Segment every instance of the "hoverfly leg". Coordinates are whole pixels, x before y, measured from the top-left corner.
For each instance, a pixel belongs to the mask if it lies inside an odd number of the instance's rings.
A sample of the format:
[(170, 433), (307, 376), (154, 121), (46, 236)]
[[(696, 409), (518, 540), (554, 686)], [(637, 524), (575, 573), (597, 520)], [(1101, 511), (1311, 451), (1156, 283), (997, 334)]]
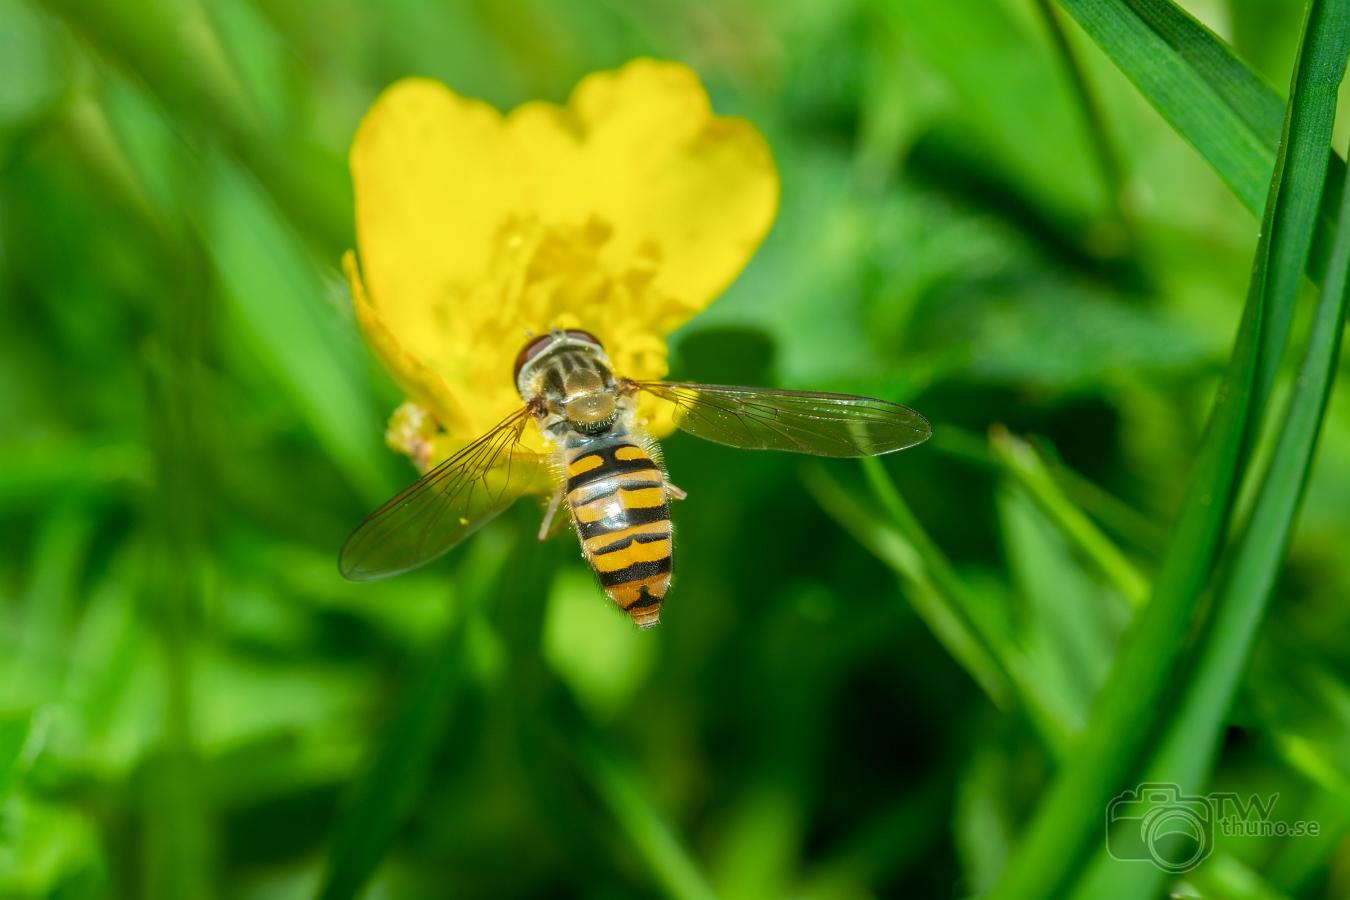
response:
[(665, 488), (668, 498), (672, 500), (683, 500), (687, 498), (687, 492), (681, 489), (668, 480), (665, 483)]
[(563, 496), (563, 490), (561, 485), (554, 493), (548, 505), (538, 533), (538, 540), (542, 542), (548, 539), (552, 533), (554, 520)]

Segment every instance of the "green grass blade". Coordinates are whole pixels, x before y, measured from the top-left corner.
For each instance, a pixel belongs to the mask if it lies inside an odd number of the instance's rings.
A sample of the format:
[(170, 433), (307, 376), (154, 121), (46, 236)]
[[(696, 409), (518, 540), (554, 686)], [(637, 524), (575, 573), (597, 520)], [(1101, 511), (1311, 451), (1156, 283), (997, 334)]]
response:
[(1130, 246), (1136, 245), (1138, 241), (1126, 197), (1126, 174), (1119, 154), (1112, 140), (1105, 114), (1089, 82), (1087, 74), (1051, 0), (1037, 0), (1036, 7), (1062, 63), (1078, 103), (1086, 132), (1097, 161), (1097, 165), (1114, 207), (1114, 212)]
[(1294, 313), (1293, 300), (1298, 291), (1319, 224), (1319, 209), (1325, 194), (1340, 199), (1343, 191), (1324, 189), (1335, 173), (1337, 189), (1346, 169), (1328, 168), (1335, 158), (1330, 146), (1340, 84), (1346, 69), (1346, 56), (1350, 41), (1346, 34), (1347, 12), (1343, 2), (1310, 5), (1305, 41), (1296, 60), (1290, 102), (1291, 110), (1309, 113), (1289, 117), (1284, 140), (1287, 166), (1295, 168), (1299, 180), (1295, 190), (1284, 190), (1274, 197), (1281, 226), (1271, 237), (1268, 297), (1291, 301), (1269, 303), (1255, 391), (1256, 405), (1252, 422), (1258, 421), (1276, 377)]
[(887, 493), (888, 521), (880, 518), (857, 502), (823, 468), (808, 468), (804, 474), (804, 484), (822, 508), (862, 546), (897, 573), (913, 608), (950, 655), (969, 673), (995, 706), (1005, 709), (1011, 707), (1012, 691), (1011, 679), (983, 630), (972, 620), (968, 591), (926, 535), (916, 542), (917, 524), (892, 487)]
[(1171, 0), (1128, 0), (1129, 9), (1151, 28), (1248, 126), (1271, 150), (1272, 163), (1283, 125), (1284, 102), (1272, 86), (1243, 62), (1223, 40)]
[(573, 734), (580, 760), (592, 785), (614, 818), (622, 832), (669, 896), (683, 900), (711, 900), (716, 896), (702, 872), (635, 772), (599, 741), (593, 734), (577, 729)]
[[(1190, 18), (1169, 3), (1140, 4), (1126, 0), (1060, 0), (1067, 11), (1184, 139), (1193, 145), (1249, 209), (1260, 210), (1276, 154), (1267, 132), (1254, 129), (1252, 119), (1269, 128), (1268, 115), (1262, 110), (1268, 101), (1265, 94), (1250, 84), (1238, 94), (1248, 102), (1235, 106), (1222, 87), (1204, 76), (1220, 71), (1241, 79), (1247, 70), (1235, 58), (1228, 62), (1217, 52), (1207, 53), (1204, 66), (1197, 66), (1192, 50), (1206, 45), (1203, 26), (1187, 27), (1181, 20)], [(1279, 116), (1272, 120), (1278, 137)], [(1249, 102), (1252, 95), (1262, 98), (1260, 103)], [(1208, 35), (1217, 45), (1223, 43)]]
[(1160, 555), (1169, 538), (1166, 527), (1156, 519), (1143, 513), (1064, 463), (1053, 447), (1043, 441), (1034, 441), (1040, 462), (1059, 491), (1118, 541), (1150, 555)]
[(930, 825), (936, 818), (949, 816), (949, 799), (941, 795), (934, 785), (925, 785), (902, 797), (897, 804), (872, 819), (859, 823), (852, 832), (840, 841), (838, 848), (804, 873), (794, 894), (804, 900), (827, 900), (831, 898), (854, 898), (869, 895), (864, 886), (880, 883), (890, 873), (904, 869), (907, 861), (921, 857), (937, 836)]
[(1060, 757), (1068, 746), (1070, 735), (1082, 724), (1065, 715), (1050, 684), (1015, 641), (1008, 623), (1000, 620), (990, 602), (966, 582), (918, 522), (877, 459), (862, 461), (870, 488), (885, 514), (880, 517), (865, 509), (821, 469), (807, 469), (803, 482), (824, 509), (865, 547), (899, 574), (905, 596), (936, 638), (1001, 710), (1019, 704), (1052, 756)]
[(1298, 250), (1315, 223), (1302, 216), (1303, 204), (1289, 200), (1320, 195), (1327, 170), (1326, 156), (1335, 110), (1335, 92), (1303, 89), (1308, 80), (1321, 80), (1345, 64), (1346, 51), (1336, 18), (1343, 10), (1316, 0), (1311, 8), (1285, 127), (1286, 138), (1277, 157), (1243, 320), (1172, 540), (1159, 571), (1152, 598), (1125, 637), (1082, 742), (1045, 797), (995, 893), (1008, 897), (1056, 895), (1082, 863), (1100, 831), (1101, 815), (1110, 796), (1118, 790), (1153, 723), (1159, 701), (1174, 672), (1199, 595), (1206, 586), (1219, 545), (1227, 530), (1250, 439), (1252, 417), (1264, 399), (1256, 395), (1263, 356), (1280, 348), (1269, 345), (1267, 308), (1293, 305), (1298, 282), (1286, 276), (1304, 266)]
[[(1078, 735), (1086, 723), (1095, 695), (1106, 675), (1114, 647), (1126, 620), (1124, 602), (1111, 597), (1091, 575), (1072, 546), (1030, 497), (1015, 484), (1004, 483), (995, 498), (1002, 549), (1007, 558), (1012, 587), (1015, 591), (1018, 653), (1014, 670), (1032, 677), (1040, 698), (1050, 707), (1068, 735)], [(1059, 749), (1061, 758), (1072, 745), (1071, 740)], [(991, 871), (996, 875), (1003, 865), (1003, 858)], [(978, 867), (987, 872), (991, 868), (984, 862)], [(984, 883), (989, 886), (995, 879), (989, 876)]]
[(371, 436), (382, 433), (363, 370), (359, 347), (339, 327), (340, 318), (324, 297), (324, 284), (296, 236), (249, 174), (226, 157), (215, 157), (208, 185), (208, 201), (203, 223), (204, 237), (228, 305), (243, 337), (253, 344), (258, 357), (351, 484), (368, 500), (377, 500), (388, 493), (384, 467), (387, 454)]
[(0, 701), (10, 708), (21, 709), (38, 704), (44, 692), (57, 689), (63, 676), (63, 649), (79, 591), (79, 580), (88, 556), (95, 522), (88, 506), (74, 500), (54, 503), (37, 530), (27, 568), (27, 583), (23, 594), (24, 616), (23, 643), (14, 662), (18, 675), (0, 690)]
[(1302, 809), (1300, 818), (1320, 823), (1320, 833), (1284, 843), (1264, 865), (1264, 873), (1270, 882), (1293, 894), (1300, 896), (1315, 895), (1315, 885), (1320, 883), (1323, 874), (1341, 850), (1343, 836), (1350, 831), (1350, 804), (1338, 793), (1317, 791)]
[[(1175, 783), (1188, 795), (1203, 792), (1225, 720), (1289, 543), (1314, 456), (1334, 378), (1350, 283), (1350, 203), (1343, 202), (1332, 257), (1321, 291), (1307, 349), (1276, 447), (1256, 500), (1250, 522), (1228, 557), (1232, 563), (1225, 570), (1214, 612), (1201, 639), (1182, 699), (1140, 780)], [(1150, 896), (1157, 892), (1163, 873), (1152, 867), (1119, 863), (1102, 854), (1078, 893), (1084, 897), (1098, 896), (1108, 887), (1119, 896)], [(1337, 4), (1337, 13), (1319, 37), (1338, 47), (1350, 48), (1350, 10)]]
[(323, 887), (318, 896), (326, 900), (356, 897), (383, 858), (425, 779), (433, 750), (448, 726), (452, 696), (463, 672), (464, 636), (463, 617), (457, 617), (447, 627), (442, 639), (428, 650), (414, 684), (397, 709), (378, 754), (353, 794), (352, 800), (335, 833)]
[[(1262, 210), (1283, 127), (1283, 104), (1277, 92), (1235, 55), (1230, 46), (1170, 0), (1059, 0), (1066, 9), (1177, 132), (1203, 156), (1244, 205), (1255, 213)], [(1340, 197), (1331, 195), (1322, 203), (1322, 220), (1307, 270), (1317, 280), (1323, 270)], [(1345, 163), (1334, 154), (1329, 161), (1328, 180), (1339, 188)]]
[(1019, 484), (1058, 528), (1133, 607), (1141, 606), (1147, 598), (1149, 584), (1133, 564), (1120, 550), (1062, 490), (1045, 463), (1030, 445), (1000, 427), (992, 432), (990, 444), (994, 456), (1005, 472)]
[(1262, 723), (1272, 736), (1272, 747), (1289, 769), (1316, 787), (1318, 797), (1338, 800), (1347, 813), (1350, 817), (1350, 688), (1329, 661), (1307, 653), (1279, 638), (1267, 639), (1263, 637), (1244, 677), (1244, 686)]
[[(398, 705), (366, 771), (356, 783), (334, 833), (323, 884), (318, 896), (324, 900), (336, 900), (358, 896), (384, 857), (427, 778), (433, 753), (450, 725), (451, 700), (465, 674), (467, 614), (458, 604), (441, 637), (425, 650), (411, 686)], [(505, 567), (511, 543), (489, 530), (474, 541), (469, 558), (462, 564), (465, 577), (457, 582), (457, 601), (477, 604), (490, 595)]]
[(0, 719), (0, 799), (5, 798), (17, 781), (23, 766), (23, 752), (32, 731), (33, 720), (29, 713), (6, 712)]
[(1262, 875), (1237, 858), (1227, 854), (1216, 853), (1205, 865), (1186, 875), (1186, 881), (1200, 891), (1200, 896), (1221, 897), (1231, 900), (1285, 900), (1286, 896), (1263, 879)]
[(386, 853), (398, 827), (424, 783), (432, 752), (448, 726), (451, 706), (449, 701), (463, 672), (464, 621), (459, 617), (449, 624), (442, 639), (428, 650), (415, 682), (396, 712), (378, 755), (360, 783), (334, 837), (325, 881), (319, 896), (325, 900), (356, 897)]

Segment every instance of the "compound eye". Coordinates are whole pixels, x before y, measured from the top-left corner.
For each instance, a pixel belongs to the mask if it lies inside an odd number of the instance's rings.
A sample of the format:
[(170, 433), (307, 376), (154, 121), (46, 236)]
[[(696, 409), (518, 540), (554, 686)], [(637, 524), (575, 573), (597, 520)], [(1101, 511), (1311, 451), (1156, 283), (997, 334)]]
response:
[(598, 346), (602, 346), (600, 341), (592, 334), (584, 330), (576, 329), (571, 329), (564, 332), (567, 337), (585, 340)]
[(513, 371), (513, 381), (517, 379), (522, 367), (552, 343), (552, 336), (548, 333), (535, 338), (525, 345), (516, 358)]

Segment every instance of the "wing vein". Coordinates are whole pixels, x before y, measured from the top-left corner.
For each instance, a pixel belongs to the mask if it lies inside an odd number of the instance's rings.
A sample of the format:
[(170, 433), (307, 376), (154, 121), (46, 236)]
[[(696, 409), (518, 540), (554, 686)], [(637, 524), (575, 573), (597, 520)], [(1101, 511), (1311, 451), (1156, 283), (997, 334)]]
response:
[(520, 408), (399, 493), (365, 519), (347, 539), (340, 556), (340, 570), (351, 580), (369, 580), (397, 574), (434, 560), (505, 509), (534, 484), (534, 476), (538, 471), (533, 455), (518, 451), (519, 441), (529, 417), (529, 407)]
[(688, 433), (716, 442), (749, 449), (771, 449), (827, 456), (848, 457), (879, 455), (913, 446), (927, 439), (932, 429), (922, 415), (904, 406), (879, 399), (836, 393), (764, 389), (679, 382), (635, 382), (636, 387), (676, 406), (675, 425)]

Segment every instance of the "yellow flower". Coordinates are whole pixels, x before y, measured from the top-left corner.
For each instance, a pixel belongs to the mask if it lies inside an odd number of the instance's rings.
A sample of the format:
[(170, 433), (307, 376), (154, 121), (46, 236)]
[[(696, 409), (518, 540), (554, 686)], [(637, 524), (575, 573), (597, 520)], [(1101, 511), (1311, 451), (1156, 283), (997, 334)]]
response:
[[(532, 101), (506, 115), (428, 79), (404, 79), (385, 90), (362, 120), (350, 152), (360, 266), (350, 251), (344, 260), (359, 324), (370, 347), (411, 399), (391, 420), (388, 441), (424, 468), (476, 437), (522, 405), (511, 378), (514, 359), (528, 338), (556, 327), (589, 330), (604, 343), (617, 373), (637, 379), (658, 379), (667, 375), (666, 335), (712, 301), (743, 268), (769, 228), (777, 207), (778, 178), (768, 147), (753, 126), (741, 119), (714, 116), (697, 75), (682, 65), (643, 59), (583, 78), (565, 106)], [(657, 437), (670, 430), (669, 414), (645, 406), (638, 409)], [(523, 438), (529, 450), (543, 450), (542, 439), (531, 425)]]

